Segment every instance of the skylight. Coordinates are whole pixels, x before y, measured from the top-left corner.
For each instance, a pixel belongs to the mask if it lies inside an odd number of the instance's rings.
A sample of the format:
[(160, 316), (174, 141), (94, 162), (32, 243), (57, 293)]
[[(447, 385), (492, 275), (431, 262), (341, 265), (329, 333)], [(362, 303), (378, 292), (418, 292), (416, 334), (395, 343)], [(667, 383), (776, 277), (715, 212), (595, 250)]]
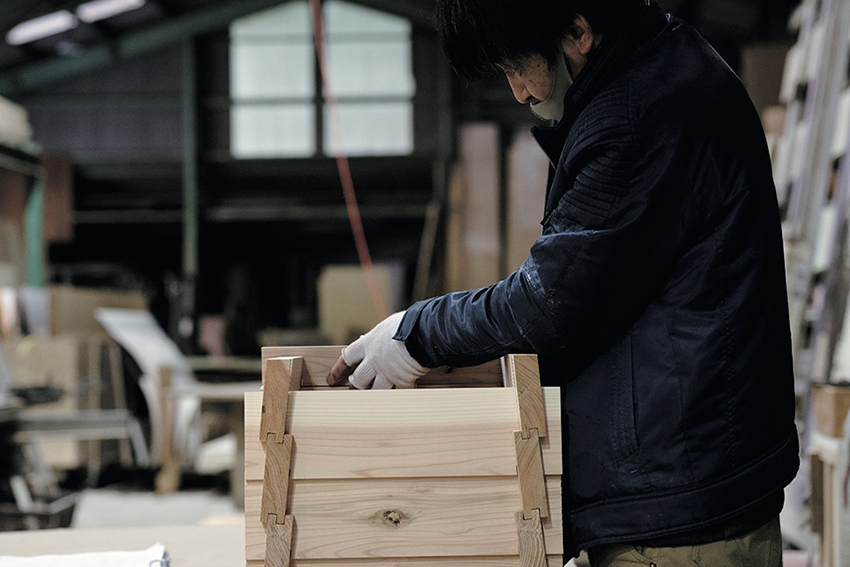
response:
[(74, 28), (78, 25), (78, 20), (72, 13), (66, 10), (61, 10), (20, 23), (11, 29), (6, 35), (6, 40), (9, 45), (22, 45), (64, 32)]
[(6, 42), (11, 45), (22, 45), (62, 33), (77, 27), (80, 20), (86, 23), (93, 23), (130, 11), (137, 9), (145, 5), (146, 0), (91, 0), (76, 7), (76, 15), (67, 10), (61, 10), (22, 22), (11, 29), (6, 35)]
[(112, 17), (119, 14), (140, 8), (145, 4), (146, 0), (92, 0), (78, 6), (76, 12), (80, 20), (87, 23), (91, 23)]

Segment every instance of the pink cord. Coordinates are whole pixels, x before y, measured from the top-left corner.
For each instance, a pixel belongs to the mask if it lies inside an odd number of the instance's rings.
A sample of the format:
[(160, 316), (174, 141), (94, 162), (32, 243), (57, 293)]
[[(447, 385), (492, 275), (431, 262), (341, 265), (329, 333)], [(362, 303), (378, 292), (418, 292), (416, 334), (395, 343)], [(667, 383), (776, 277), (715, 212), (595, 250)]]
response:
[(336, 159), (348, 215), (360, 263), (366, 278), (375, 312), (382, 321), (389, 313), (380, 290), (366, 239), (356, 195), (348, 158), (344, 151), (343, 145), (341, 121), (338, 104), (332, 93), (326, 65), (324, 30), (321, 0), (310, 0), (315, 42), (322, 81), (324, 96), (329, 109), (331, 131), (334, 144), (338, 149)]

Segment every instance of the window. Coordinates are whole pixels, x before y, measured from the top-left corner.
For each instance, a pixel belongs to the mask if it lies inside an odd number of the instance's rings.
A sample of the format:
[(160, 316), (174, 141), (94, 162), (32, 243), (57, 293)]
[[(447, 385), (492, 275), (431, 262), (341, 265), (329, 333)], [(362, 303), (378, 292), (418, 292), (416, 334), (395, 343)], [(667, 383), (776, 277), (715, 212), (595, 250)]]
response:
[[(231, 110), (231, 154), (238, 158), (301, 157), (319, 154), (334, 155), (341, 149), (351, 155), (404, 155), (413, 152), (413, 98), (415, 86), (412, 70), (411, 25), (408, 20), (341, 0), (326, 0), (323, 5), (330, 86), (338, 102), (341, 129), (337, 136), (332, 135), (330, 110), (321, 96), (309, 8), (306, 0), (293, 1), (236, 21), (231, 26), (230, 70)], [(336, 138), (343, 140), (340, 149)]]

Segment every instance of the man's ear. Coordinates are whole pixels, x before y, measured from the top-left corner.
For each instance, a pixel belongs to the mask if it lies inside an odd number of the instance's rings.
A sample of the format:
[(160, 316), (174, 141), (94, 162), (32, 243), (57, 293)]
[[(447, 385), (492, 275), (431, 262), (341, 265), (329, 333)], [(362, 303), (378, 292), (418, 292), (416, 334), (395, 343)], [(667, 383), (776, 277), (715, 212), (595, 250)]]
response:
[(577, 15), (563, 40), (564, 47), (566, 52), (568, 47), (576, 51), (583, 56), (587, 56), (595, 44), (595, 38), (593, 30), (586, 18), (581, 14)]

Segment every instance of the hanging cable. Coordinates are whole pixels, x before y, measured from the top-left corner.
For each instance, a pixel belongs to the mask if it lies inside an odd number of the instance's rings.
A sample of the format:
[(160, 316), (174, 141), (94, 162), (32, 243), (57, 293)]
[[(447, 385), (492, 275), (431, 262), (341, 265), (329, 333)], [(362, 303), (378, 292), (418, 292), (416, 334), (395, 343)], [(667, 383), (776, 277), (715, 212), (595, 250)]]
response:
[(322, 90), (328, 109), (331, 137), (336, 150), (336, 160), (348, 215), (360, 263), (367, 282), (375, 312), (382, 321), (389, 313), (380, 289), (374, 267), (371, 259), (354, 187), (349, 161), (344, 149), (341, 119), (338, 103), (331, 88), (326, 60), (324, 27), (321, 0), (309, 0), (313, 26), (313, 32), (322, 85)]

